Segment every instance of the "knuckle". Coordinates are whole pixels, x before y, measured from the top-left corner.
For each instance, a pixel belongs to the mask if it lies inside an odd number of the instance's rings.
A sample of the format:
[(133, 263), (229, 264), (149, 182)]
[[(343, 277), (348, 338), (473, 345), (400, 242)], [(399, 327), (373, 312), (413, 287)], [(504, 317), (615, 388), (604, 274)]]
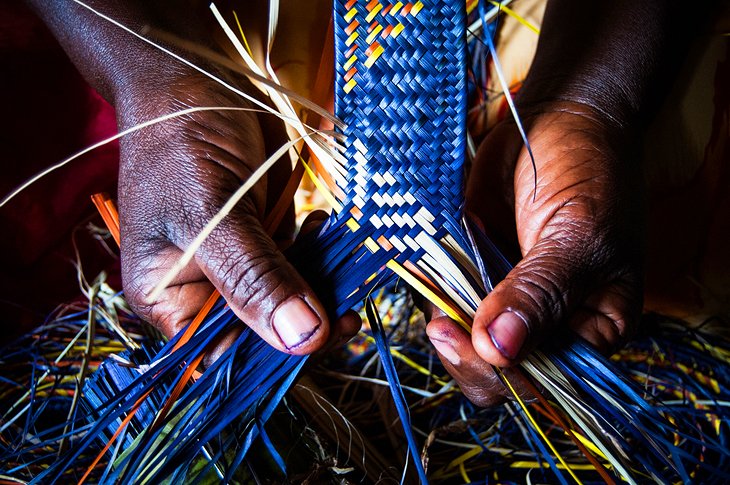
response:
[(144, 320), (171, 338), (183, 327), (189, 316), (185, 314), (185, 310), (180, 303), (180, 287), (175, 286), (167, 288), (158, 300), (150, 301), (146, 298), (153, 286), (132, 283), (124, 286), (126, 297), (132, 311)]
[(148, 321), (152, 313), (152, 307), (146, 300), (146, 295), (151, 288), (146, 281), (145, 272), (140, 270), (139, 266), (135, 264), (130, 264), (129, 258), (125, 258), (124, 252), (122, 255), (122, 284), (126, 300), (134, 312), (139, 316)]
[(159, 275), (159, 269), (155, 265), (159, 253), (148, 247), (142, 246), (143, 250), (138, 247), (134, 254), (122, 253), (122, 276), (124, 293), (128, 303), (133, 312), (166, 334), (175, 333), (186, 319), (183, 308), (179, 303), (180, 286), (168, 287), (157, 301), (150, 301), (148, 296), (156, 284), (156, 275)]
[(222, 263), (221, 284), (225, 293), (230, 297), (231, 301), (244, 308), (251, 307), (261, 307), (265, 304), (274, 307), (278, 302), (269, 301), (276, 298), (284, 283), (286, 276), (282, 267), (281, 257), (273, 251), (262, 249), (258, 249), (225, 258)]
[(569, 281), (561, 274), (562, 269), (558, 268), (554, 261), (542, 261), (538, 259), (530, 262), (524, 269), (526, 271), (510, 279), (511, 287), (516, 293), (521, 307), (530, 313), (534, 324), (548, 317), (556, 320), (560, 320), (566, 313), (569, 304), (570, 290), (573, 283)]

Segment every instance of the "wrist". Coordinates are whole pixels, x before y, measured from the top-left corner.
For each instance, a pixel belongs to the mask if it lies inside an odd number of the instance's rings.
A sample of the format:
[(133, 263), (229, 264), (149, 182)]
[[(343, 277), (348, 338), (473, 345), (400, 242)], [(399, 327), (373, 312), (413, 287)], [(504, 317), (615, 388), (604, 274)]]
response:
[[(556, 119), (560, 119), (563, 126), (569, 126), (592, 136), (611, 146), (627, 149), (634, 146), (639, 138), (640, 130), (635, 129), (634, 123), (625, 121), (616, 115), (616, 111), (597, 102), (593, 99), (584, 99), (580, 97), (573, 97), (569, 99), (551, 98), (536, 99), (519, 98), (518, 103), (518, 110), (526, 132), (539, 133), (546, 131), (551, 132), (558, 128), (555, 124)], [(566, 125), (565, 120), (572, 120)]]
[(99, 0), (86, 0), (83, 6), (71, 0), (61, 0), (50, 2), (43, 0), (25, 0), (49, 28), (71, 60), (90, 85), (119, 110), (131, 97), (154, 94), (195, 71), (175, 61), (166, 54), (112, 22), (117, 22), (135, 32), (140, 32), (147, 27), (155, 25), (164, 30), (179, 33), (184, 29), (179, 25), (187, 25), (186, 34), (190, 33), (189, 37), (200, 38), (201, 27), (191, 9), (186, 14), (162, 15), (160, 3), (152, 0), (130, 0), (110, 3)]
[(632, 99), (628, 97), (620, 79), (608, 79), (609, 75), (598, 77), (587, 77), (580, 79), (552, 76), (534, 76), (526, 81), (516, 101), (520, 113), (527, 113), (558, 111), (574, 112), (604, 125), (609, 129), (629, 132), (641, 126), (641, 107)]
[(617, 127), (627, 129), (642, 128), (653, 106), (653, 100), (663, 79), (657, 77), (664, 60), (669, 37), (669, 4), (660, 0), (649, 0), (642, 2), (619, 0), (612, 2), (585, 2), (578, 0), (550, 0), (547, 5), (535, 59), (520, 94), (521, 101), (527, 105), (567, 102), (575, 102), (587, 106)]

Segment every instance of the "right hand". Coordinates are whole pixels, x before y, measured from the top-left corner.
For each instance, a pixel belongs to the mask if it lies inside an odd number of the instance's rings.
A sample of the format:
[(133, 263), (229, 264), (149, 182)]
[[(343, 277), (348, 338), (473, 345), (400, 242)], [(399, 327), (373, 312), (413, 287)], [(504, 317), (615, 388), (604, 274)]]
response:
[(517, 240), (523, 258), (480, 304), (475, 315), (471, 336), (448, 318), (435, 318), (426, 329), (447, 369), (459, 382), (466, 395), (478, 405), (492, 405), (506, 394), (490, 366), (510, 367), (519, 363), (542, 342), (564, 338), (567, 327), (607, 355), (615, 351), (638, 324), (642, 299), (642, 222), (640, 173), (627, 148), (633, 146), (630, 133), (615, 127), (598, 112), (580, 103), (562, 102), (526, 108), (522, 119), (535, 154), (537, 181), (534, 177), (532, 161), (513, 122), (506, 122), (496, 127), (481, 145), (472, 170), (466, 193), (466, 208), (480, 221), (506, 240)]

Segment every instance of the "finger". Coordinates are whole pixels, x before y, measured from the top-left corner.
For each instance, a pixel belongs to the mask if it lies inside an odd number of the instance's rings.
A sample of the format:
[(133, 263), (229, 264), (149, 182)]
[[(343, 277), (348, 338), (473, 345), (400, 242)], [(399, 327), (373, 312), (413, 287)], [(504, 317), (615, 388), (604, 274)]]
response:
[(424, 315), (425, 321), (429, 322), (438, 318), (443, 317), (447, 317), (447, 314), (437, 306), (430, 301), (424, 298), (420, 293), (416, 292), (411, 292), (411, 295), (417, 308), (420, 308)]
[(329, 324), (325, 310), (313, 291), (278, 249), (273, 241), (263, 230), (257, 218), (244, 208), (229, 217), (211, 233), (196, 254), (196, 260), (203, 271), (228, 302), (232, 310), (261, 337), (274, 347), (292, 354), (308, 354), (322, 347), (328, 340)]
[(130, 225), (122, 232), (121, 245), (121, 264), (123, 283), (126, 298), (133, 311), (156, 328), (170, 340), (196, 316), (215, 288), (194, 261), (186, 265), (155, 302), (148, 301), (147, 296), (154, 286), (167, 272), (182, 255), (182, 251), (171, 243), (159, 237), (151, 237), (146, 233), (135, 231), (135, 225)]
[(600, 270), (603, 263), (593, 255), (601, 253), (582, 236), (590, 233), (579, 229), (575, 232), (564, 230), (557, 230), (532, 247), (525, 257), (481, 303), (475, 315), (473, 329), (473, 343), (478, 354), (489, 363), (502, 367), (517, 364), (551, 330), (573, 313), (602, 277)]
[(426, 328), (427, 335), (434, 346), (442, 363), (451, 376), (458, 382), (462, 391), (467, 398), (478, 406), (487, 407), (495, 405), (504, 401), (508, 392), (496, 374), (492, 366), (480, 358), (474, 349), (469, 334), (454, 321), (446, 317), (438, 317), (429, 323)]
[(302, 223), (299, 233), (300, 237), (301, 236), (305, 235), (319, 228), (326, 221), (329, 216), (326, 211), (320, 210), (316, 210), (307, 215), (307, 216)]
[(325, 353), (333, 349), (335, 349), (344, 345), (357, 335), (362, 326), (362, 320), (358, 313), (352, 310), (348, 310), (345, 314), (338, 318), (331, 326), (329, 339), (326, 345), (319, 351)]
[(627, 275), (592, 293), (570, 319), (569, 324), (570, 328), (604, 354), (609, 355), (618, 350), (620, 346), (634, 331), (641, 315), (642, 303), (642, 292), (640, 279), (631, 277)]

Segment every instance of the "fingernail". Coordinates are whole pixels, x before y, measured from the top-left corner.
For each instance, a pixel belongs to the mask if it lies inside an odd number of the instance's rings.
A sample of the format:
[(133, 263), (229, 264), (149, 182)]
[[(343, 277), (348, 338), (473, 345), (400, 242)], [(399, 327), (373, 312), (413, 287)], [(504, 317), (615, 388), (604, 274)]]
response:
[(432, 338), (431, 341), (438, 352), (449, 361), (452, 365), (456, 366), (460, 364), (460, 357), (456, 350), (453, 346), (448, 343), (444, 341), (438, 340)]
[(273, 316), (273, 326), (275, 330), (287, 349), (296, 347), (307, 341), (316, 331), (321, 323), (320, 319), (303, 299), (297, 297), (289, 300), (278, 307)]
[(489, 324), (487, 330), (495, 346), (503, 356), (511, 360), (516, 358), (523, 346), (528, 335), (528, 328), (526, 322), (516, 314), (512, 312), (504, 312)]

